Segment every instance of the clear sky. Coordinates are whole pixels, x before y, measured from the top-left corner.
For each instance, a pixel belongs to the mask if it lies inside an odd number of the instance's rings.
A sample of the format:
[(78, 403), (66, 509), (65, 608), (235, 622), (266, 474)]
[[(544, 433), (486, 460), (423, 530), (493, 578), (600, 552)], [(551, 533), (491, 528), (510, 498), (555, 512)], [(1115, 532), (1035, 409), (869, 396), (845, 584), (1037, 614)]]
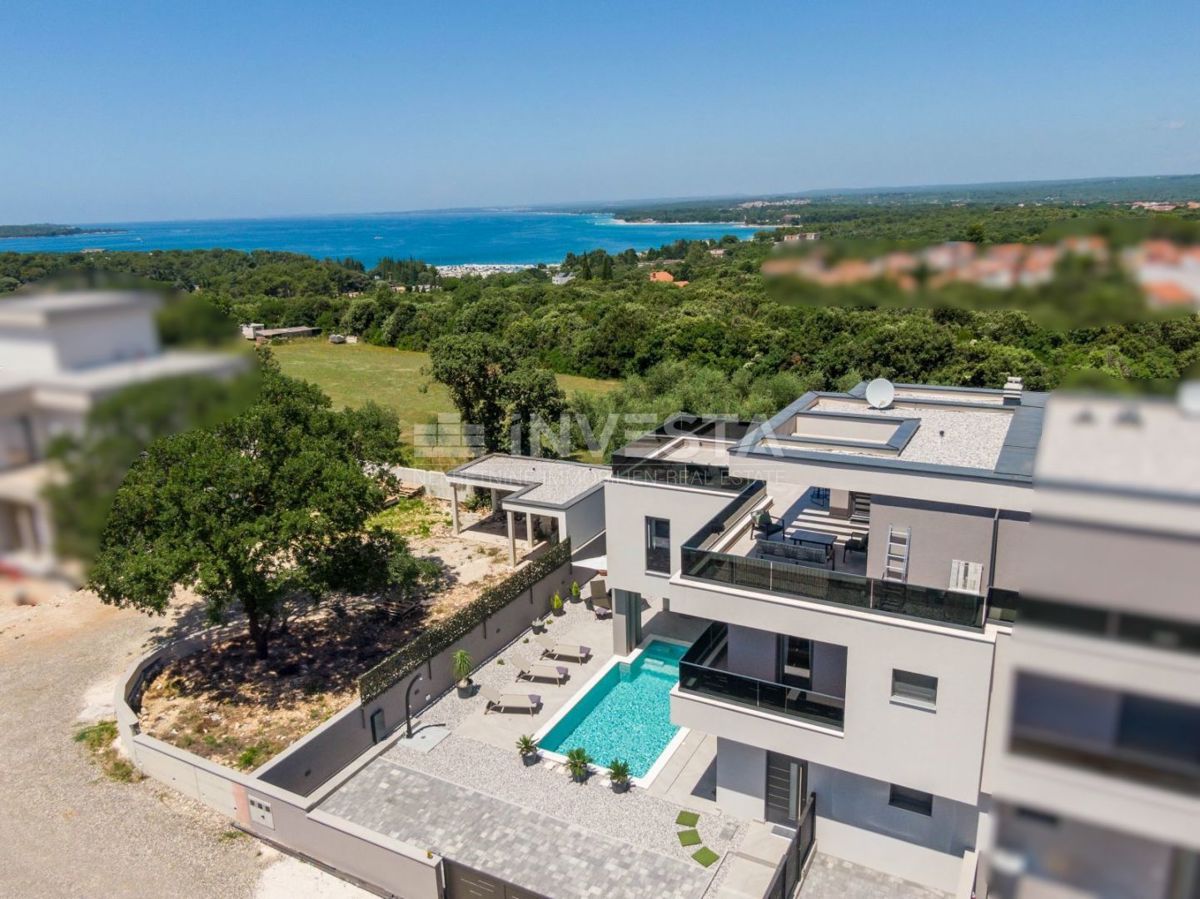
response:
[(372, 211), (655, 197), (781, 192), (817, 188), (1200, 172), (1200, 3), (922, 2), (545, 2), (444, 0), (372, 2), (102, 2), (22, 0), (5, 4), (0, 19), (0, 222), (79, 222)]

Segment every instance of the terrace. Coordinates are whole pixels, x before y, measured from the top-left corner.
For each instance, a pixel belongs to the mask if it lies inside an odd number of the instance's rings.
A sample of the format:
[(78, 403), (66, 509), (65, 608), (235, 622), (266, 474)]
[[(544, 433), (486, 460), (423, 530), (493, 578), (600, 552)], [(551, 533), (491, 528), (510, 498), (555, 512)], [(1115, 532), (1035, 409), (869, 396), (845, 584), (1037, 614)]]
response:
[[(765, 482), (755, 481), (747, 485), (730, 503), (681, 547), (681, 580), (717, 584), (812, 602), (830, 604), (957, 627), (982, 628), (990, 600), (1010, 602), (1007, 591), (990, 590), (988, 596), (911, 584), (898, 580), (866, 577), (864, 563), (851, 560), (845, 544), (857, 529), (832, 518), (823, 524), (812, 504), (813, 488), (806, 489), (797, 496), (777, 491), (769, 496)], [(775, 523), (782, 529), (765, 537), (755, 527), (762, 511), (782, 507), (786, 514)]]
[[(722, 814), (715, 801), (716, 737), (680, 730), (643, 783), (621, 796), (610, 790), (607, 770), (596, 766), (586, 784), (574, 784), (562, 761), (548, 752), (533, 766), (523, 765), (514, 746), (519, 735), (544, 732), (589, 694), (612, 666), (624, 663), (611, 652), (611, 622), (599, 619), (583, 602), (567, 604), (564, 615), (552, 618), (547, 632), (557, 641), (590, 646), (593, 653), (584, 661), (554, 661), (569, 672), (564, 682), (519, 680), (516, 674), (540, 659), (542, 646), (527, 631), (472, 673), (479, 692), (464, 699), (451, 690), (413, 718), (414, 739), (394, 738), (366, 755), (356, 770), (322, 801), (320, 810), (375, 832), (437, 853), (448, 859), (450, 876), (459, 868), (509, 884), (508, 895), (699, 898), (747, 876), (742, 855), (763, 855), (759, 844), (787, 842), (758, 839), (767, 828)], [(692, 643), (703, 632), (705, 622), (676, 615), (650, 603), (642, 648), (656, 640)], [(697, 848), (681, 846), (675, 820), (681, 810), (697, 811), (702, 842), (721, 856), (717, 864), (705, 869), (691, 857)], [(535, 713), (487, 711), (483, 689), (537, 694), (542, 702)], [(752, 873), (771, 872), (779, 859), (774, 856), (751, 863)], [(749, 833), (757, 836), (740, 855), (735, 854)]]

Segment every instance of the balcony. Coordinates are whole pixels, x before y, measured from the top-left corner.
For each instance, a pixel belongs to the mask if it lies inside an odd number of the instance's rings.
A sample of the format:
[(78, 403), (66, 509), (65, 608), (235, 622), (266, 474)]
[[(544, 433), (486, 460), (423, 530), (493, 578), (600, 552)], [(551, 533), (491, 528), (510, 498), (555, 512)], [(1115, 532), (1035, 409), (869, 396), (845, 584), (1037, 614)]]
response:
[(786, 684), (764, 680), (732, 672), (727, 669), (728, 628), (725, 624), (717, 623), (710, 626), (680, 660), (679, 690), (684, 694), (696, 695), (795, 719), (839, 731), (843, 729), (845, 704), (844, 697), (829, 695)]
[(774, 544), (768, 553), (762, 544), (767, 541), (748, 539), (751, 512), (767, 498), (764, 481), (754, 481), (747, 485), (732, 502), (681, 547), (681, 577), (686, 580), (699, 581), (866, 610), (952, 626), (982, 629), (987, 599), (979, 595), (867, 577), (863, 574), (833, 570), (838, 554), (836, 542), (832, 562), (826, 554), (812, 552), (810, 546)]

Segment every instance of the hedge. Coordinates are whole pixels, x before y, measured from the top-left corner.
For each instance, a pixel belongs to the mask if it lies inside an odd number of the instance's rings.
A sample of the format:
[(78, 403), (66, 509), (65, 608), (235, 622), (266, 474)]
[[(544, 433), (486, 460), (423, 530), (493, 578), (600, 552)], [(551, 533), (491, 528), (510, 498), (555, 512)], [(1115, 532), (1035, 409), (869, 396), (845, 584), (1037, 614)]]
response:
[(499, 584), (484, 591), (478, 598), (449, 617), (431, 626), (400, 649), (361, 676), (358, 681), (360, 700), (365, 704), (381, 695), (422, 664), (469, 634), (473, 629), (523, 595), (571, 558), (571, 545), (568, 539), (551, 547), (547, 552)]

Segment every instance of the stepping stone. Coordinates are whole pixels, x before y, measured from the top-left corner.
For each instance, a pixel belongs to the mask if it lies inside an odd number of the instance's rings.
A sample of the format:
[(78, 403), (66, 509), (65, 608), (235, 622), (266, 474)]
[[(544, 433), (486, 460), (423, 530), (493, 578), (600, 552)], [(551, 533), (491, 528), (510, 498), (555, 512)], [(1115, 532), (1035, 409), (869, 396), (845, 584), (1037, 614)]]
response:
[(685, 847), (701, 844), (701, 838), (695, 828), (678, 832), (678, 838), (681, 845)]
[(697, 825), (700, 817), (698, 813), (687, 811), (680, 811), (674, 823), (681, 826), (693, 828)]
[(720, 856), (712, 850), (705, 846), (703, 846), (691, 857), (704, 867), (708, 868), (718, 860)]

